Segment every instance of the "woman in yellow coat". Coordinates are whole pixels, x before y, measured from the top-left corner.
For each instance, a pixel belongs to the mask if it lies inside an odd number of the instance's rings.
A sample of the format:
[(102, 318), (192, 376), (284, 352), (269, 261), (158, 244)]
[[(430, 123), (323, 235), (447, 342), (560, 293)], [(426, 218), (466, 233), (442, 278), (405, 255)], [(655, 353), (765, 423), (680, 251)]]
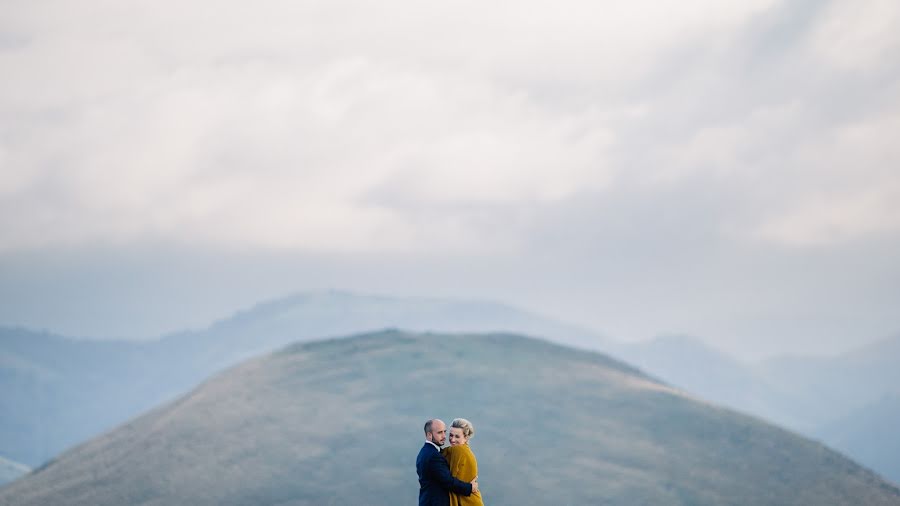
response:
[[(451, 446), (443, 449), (441, 453), (448, 462), (452, 476), (463, 481), (470, 482), (476, 479), (478, 474), (477, 463), (475, 456), (468, 444), (469, 439), (474, 435), (474, 427), (467, 419), (457, 418), (452, 421), (449, 431), (449, 441)], [(450, 506), (484, 506), (480, 492), (474, 492), (469, 496), (463, 496), (450, 492)]]

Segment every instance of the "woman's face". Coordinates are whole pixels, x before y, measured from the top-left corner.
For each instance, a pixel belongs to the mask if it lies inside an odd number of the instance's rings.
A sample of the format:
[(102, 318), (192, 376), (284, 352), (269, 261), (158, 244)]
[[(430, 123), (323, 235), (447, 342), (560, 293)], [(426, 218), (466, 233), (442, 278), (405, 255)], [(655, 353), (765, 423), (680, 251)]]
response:
[(464, 434), (463, 429), (459, 428), (451, 427), (449, 434), (449, 441), (451, 446), (456, 446), (466, 444), (468, 440)]

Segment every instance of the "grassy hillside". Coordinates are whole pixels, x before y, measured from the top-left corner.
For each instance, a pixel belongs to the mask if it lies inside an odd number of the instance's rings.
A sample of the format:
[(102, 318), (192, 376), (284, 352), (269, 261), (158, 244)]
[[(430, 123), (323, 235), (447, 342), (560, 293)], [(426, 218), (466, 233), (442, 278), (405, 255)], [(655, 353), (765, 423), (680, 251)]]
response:
[(897, 431), (900, 426), (900, 394), (888, 395), (840, 420), (831, 423), (820, 430), (820, 437), (834, 447), (860, 462), (864, 462), (895, 483), (900, 483), (900, 441)]
[(422, 441), (421, 426), (425, 418), (466, 416), (479, 430), (471, 445), (479, 460), (481, 485), (488, 504), (655, 504), (717, 504), (900, 505), (900, 491), (847, 459), (821, 445), (750, 418), (694, 400), (604, 356), (510, 335), (427, 335), (386, 332), (352, 338), (297, 344), (277, 353), (243, 363), (210, 380), (186, 396), (64, 454), (40, 470), (0, 490), (0, 504), (166, 505), (181, 504), (379, 505), (414, 504), (417, 492), (414, 459)]
[(847, 453), (896, 483), (900, 483), (900, 445), (896, 436), (897, 421), (900, 421), (900, 366), (900, 334), (839, 356), (826, 358), (811, 358), (795, 357), (768, 361), (758, 368), (759, 377), (768, 384), (777, 385), (791, 402), (781, 405), (780, 413), (791, 413), (796, 419), (806, 419), (805, 424), (793, 427), (823, 440), (831, 446)]
[(366, 296), (331, 292), (296, 295), (258, 305), (219, 322), (202, 331), (178, 333), (150, 342), (95, 341), (77, 340), (15, 328), (0, 328), (0, 454), (35, 467), (65, 450), (144, 411), (184, 393), (214, 373), (250, 357), (272, 351), (295, 341), (350, 334), (388, 327), (459, 332), (501, 330), (553, 336), (561, 341), (582, 346), (596, 345), (603, 339), (586, 331), (496, 303), (474, 301)]
[(895, 483), (900, 483), (900, 449), (892, 436), (900, 416), (895, 399), (900, 397), (900, 334), (836, 357), (783, 357), (765, 360), (757, 364), (745, 364), (689, 336), (663, 336), (647, 342), (612, 344), (606, 351), (674, 385), (702, 398), (752, 415), (820, 440), (852, 457)]
[(167, 375), (155, 373), (154, 361), (144, 345), (136, 343), (76, 341), (53, 335), (12, 328), (0, 328), (0, 455), (31, 466), (37, 466), (60, 451), (114, 426), (144, 410), (168, 397), (183, 393), (184, 389), (173, 391)]
[(699, 339), (681, 335), (669, 335), (638, 343), (624, 343), (612, 346), (608, 352), (645, 371), (651, 372), (654, 376), (713, 403), (731, 407), (778, 424), (796, 429), (804, 425), (805, 419), (793, 416), (803, 402), (785, 395), (777, 385), (770, 385), (746, 365), (724, 353), (709, 346)]

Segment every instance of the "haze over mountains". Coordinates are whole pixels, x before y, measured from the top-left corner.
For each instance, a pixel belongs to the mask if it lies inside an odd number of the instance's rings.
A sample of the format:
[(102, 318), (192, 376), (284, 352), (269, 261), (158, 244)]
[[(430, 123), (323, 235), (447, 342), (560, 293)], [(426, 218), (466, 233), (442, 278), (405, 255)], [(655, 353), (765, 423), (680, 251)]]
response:
[(16, 462), (11, 461), (0, 456), (0, 486), (12, 481), (28, 473), (31, 469), (26, 466)]
[(831, 446), (874, 469), (895, 482), (900, 482), (900, 438), (897, 431), (900, 426), (900, 394), (886, 396), (875, 402), (855, 411), (850, 415), (825, 425), (817, 429), (816, 433)]
[(492, 504), (717, 504), (900, 505), (900, 490), (824, 446), (752, 418), (698, 401), (604, 355), (507, 334), (469, 335), (417, 334), (389, 331), (347, 338), (295, 344), (276, 353), (247, 361), (209, 380), (189, 394), (71, 450), (30, 475), (0, 490), (0, 504), (140, 505), (271, 504), (294, 505), (360, 504), (387, 505), (414, 503), (418, 488), (412, 463), (422, 441), (421, 422), (429, 416), (472, 418), (478, 431), (471, 444), (479, 460), (479, 476), (485, 498)]
[(819, 439), (859, 460), (895, 482), (900, 482), (900, 452), (892, 451), (897, 439), (890, 428), (900, 426), (900, 410), (896, 409), (896, 363), (900, 362), (900, 339), (883, 342), (847, 356), (830, 359), (781, 359), (753, 365), (742, 364), (690, 337), (667, 337), (646, 343), (624, 344), (586, 330), (495, 303), (473, 301), (364, 296), (333, 292), (298, 295), (265, 303), (216, 323), (204, 330), (170, 335), (153, 342), (78, 341), (19, 329), (0, 329), (0, 455), (36, 467), (64, 450), (185, 392), (214, 373), (247, 358), (269, 352), (291, 342), (350, 334), (388, 327), (453, 332), (509, 331), (544, 337), (560, 343), (610, 353), (698, 397), (738, 409)]
[(900, 367), (900, 335), (867, 346), (851, 353), (834, 357), (794, 357), (776, 358), (753, 364), (742, 363), (690, 337), (670, 336), (634, 345), (616, 346), (611, 353), (705, 399), (753, 414), (822, 441), (871, 467), (895, 482), (900, 483), (900, 443), (895, 428), (900, 426)]
[(265, 303), (215, 323), (206, 330), (169, 335), (152, 342), (70, 340), (63, 337), (13, 328), (0, 329), (0, 454), (36, 467), (66, 448), (187, 391), (208, 376), (243, 359), (266, 353), (293, 341), (349, 334), (390, 327), (418, 330), (438, 330), (455, 332), (502, 330), (552, 337), (560, 342), (585, 347), (600, 347), (602, 336), (496, 303), (415, 298), (406, 299), (331, 292), (297, 295)]

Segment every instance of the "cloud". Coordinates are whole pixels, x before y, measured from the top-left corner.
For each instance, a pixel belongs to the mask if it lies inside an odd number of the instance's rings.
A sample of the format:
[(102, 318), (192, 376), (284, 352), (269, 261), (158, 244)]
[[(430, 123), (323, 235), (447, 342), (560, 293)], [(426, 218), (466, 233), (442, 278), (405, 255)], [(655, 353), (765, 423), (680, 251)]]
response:
[(862, 3), (842, 2), (831, 2), (811, 36), (810, 41), (813, 50), (819, 58), (839, 68), (854, 72), (866, 72), (885, 65), (900, 47), (895, 28), (900, 21), (900, 5), (889, 0), (870, 0)]
[(690, 1), (461, 3), (372, 2), (77, 2), (4, 2), (0, 24), (0, 304), (2, 319), (76, 334), (149, 336), (184, 325), (198, 326), (260, 299), (300, 289), (335, 287), (373, 292), (495, 298), (588, 324), (621, 338), (648, 337), (659, 331), (694, 333), (751, 356), (782, 350), (841, 349), (860, 339), (881, 337), (897, 329), (900, 180), (897, 175), (900, 80), (896, 2), (831, 0)]
[(793, 198), (782, 206), (778, 213), (763, 221), (756, 231), (760, 238), (794, 246), (828, 246), (866, 237), (895, 234), (900, 228), (900, 179), (891, 168), (894, 160), (900, 160), (900, 148), (893, 140), (892, 132), (900, 127), (900, 115), (890, 115), (884, 118), (840, 127), (829, 133), (827, 149), (820, 149), (822, 145), (808, 146), (794, 158), (803, 171), (805, 187), (795, 192)]
[(522, 2), (514, 7), (473, 3), (435, 6), (403, 1), (390, 8), (351, 1), (326, 5), (273, 2), (261, 6), (197, 1), (179, 5), (40, 2), (8, 4), (0, 30), (0, 67), (5, 77), (0, 94), (0, 249), (10, 251), (91, 244), (122, 245), (145, 241), (298, 251), (509, 252), (532, 242), (545, 214), (583, 198), (612, 202), (646, 201), (668, 186), (722, 194), (716, 221), (721, 238), (794, 247), (820, 246), (899, 231), (895, 148), (889, 137), (899, 113), (897, 67), (884, 64), (900, 39), (888, 21), (898, 16), (893, 2), (872, 1), (864, 9), (847, 2), (571, 2), (551, 8), (541, 2)]

